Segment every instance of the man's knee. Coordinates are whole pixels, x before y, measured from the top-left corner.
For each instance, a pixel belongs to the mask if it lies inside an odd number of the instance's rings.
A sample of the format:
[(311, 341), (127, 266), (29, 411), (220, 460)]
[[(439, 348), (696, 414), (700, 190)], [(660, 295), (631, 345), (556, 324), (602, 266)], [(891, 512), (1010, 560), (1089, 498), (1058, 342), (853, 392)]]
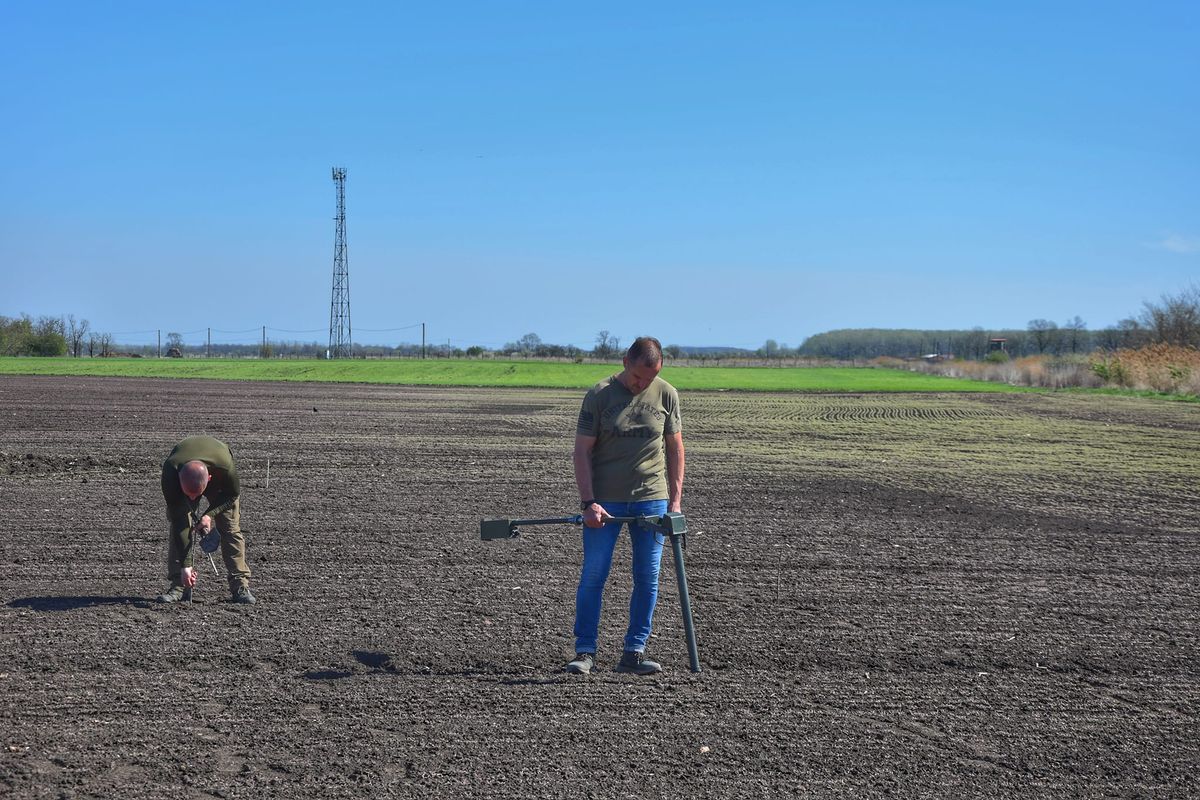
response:
[(584, 588), (590, 588), (603, 587), (606, 582), (610, 570), (602, 566), (590, 567), (585, 564), (581, 572), (580, 582), (580, 586)]
[(633, 582), (635, 588), (642, 587), (656, 587), (659, 581), (660, 571), (657, 567), (653, 569), (640, 570), (633, 573)]

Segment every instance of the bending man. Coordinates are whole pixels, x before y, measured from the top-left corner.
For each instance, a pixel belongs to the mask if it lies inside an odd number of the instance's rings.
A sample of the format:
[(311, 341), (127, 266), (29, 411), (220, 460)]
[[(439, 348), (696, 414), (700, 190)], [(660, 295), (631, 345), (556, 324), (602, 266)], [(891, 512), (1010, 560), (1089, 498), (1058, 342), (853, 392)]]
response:
[[(658, 377), (663, 361), (661, 342), (651, 337), (639, 337), (624, 356), (622, 372), (596, 384), (585, 396), (577, 423), (573, 461), (585, 526), (582, 531), (583, 561), (576, 600), (575, 637), (576, 657), (566, 667), (568, 672), (586, 674), (594, 670), (602, 596), (622, 524), (607, 522), (610, 517), (658, 516), (668, 511), (680, 512), (684, 472), (684, 452), (678, 394), (670, 384)], [(654, 532), (629, 523), (634, 584), (630, 604), (630, 618), (617, 671), (645, 675), (661, 671), (661, 665), (645, 657), (658, 590), (658, 580), (663, 542)]]
[[(240, 483), (231, 452), (226, 444), (210, 436), (192, 436), (178, 443), (163, 464), (161, 482), (169, 528), (167, 576), (171, 586), (157, 599), (163, 602), (178, 602), (196, 582), (195, 561), (199, 535), (209, 534), (215, 526), (220, 536), (220, 544), (233, 603), (255, 604), (249, 585), (251, 573), (245, 558), (246, 546), (240, 527)], [(199, 508), (201, 496), (208, 500), (208, 507), (201, 516)]]

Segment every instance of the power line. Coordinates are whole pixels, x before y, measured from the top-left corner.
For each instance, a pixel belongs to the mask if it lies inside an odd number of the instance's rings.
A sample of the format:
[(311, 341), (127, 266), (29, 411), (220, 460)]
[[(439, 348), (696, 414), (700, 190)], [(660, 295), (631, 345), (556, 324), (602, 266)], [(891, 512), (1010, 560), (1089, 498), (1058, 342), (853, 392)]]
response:
[(412, 329), (420, 327), (423, 324), (421, 322), (399, 327), (378, 329), (362, 328), (360, 326), (360, 332), (392, 332)]

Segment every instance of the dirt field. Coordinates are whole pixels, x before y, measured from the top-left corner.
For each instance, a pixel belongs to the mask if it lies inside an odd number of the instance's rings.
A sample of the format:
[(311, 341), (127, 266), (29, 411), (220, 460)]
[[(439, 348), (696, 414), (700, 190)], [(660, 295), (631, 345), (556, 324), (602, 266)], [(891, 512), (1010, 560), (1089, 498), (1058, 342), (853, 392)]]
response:
[[(599, 675), (566, 676), (579, 546), (572, 528), (542, 528), (515, 541), (479, 542), (480, 518), (573, 513), (576, 506), (569, 456), (579, 392), (462, 390), (138, 380), (2, 377), (0, 381), (0, 796), (18, 798), (655, 797), (1182, 797), (1200, 794), (1200, 490), (1200, 406), (1080, 395), (808, 396), (687, 393), (682, 397), (688, 460), (684, 507), (692, 532), (687, 557), (703, 672), (689, 673), (668, 551), (651, 653), (667, 670), (653, 679), (614, 674), (629, 593), (628, 546), (622, 542), (606, 598)], [(258, 606), (225, 603), (224, 584), (204, 562), (195, 604), (165, 607), (149, 600), (164, 587), (165, 528), (157, 479), (161, 461), (177, 439), (203, 431), (230, 442), (243, 474), (243, 514)]]

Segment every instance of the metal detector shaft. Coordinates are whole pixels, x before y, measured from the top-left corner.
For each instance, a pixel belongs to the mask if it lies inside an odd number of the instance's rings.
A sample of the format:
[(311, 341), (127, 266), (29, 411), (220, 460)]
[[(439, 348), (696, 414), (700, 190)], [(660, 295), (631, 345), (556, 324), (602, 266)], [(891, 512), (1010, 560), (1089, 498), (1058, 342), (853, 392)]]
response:
[(193, 526), (191, 534), (192, 536), (193, 547), (199, 546), (202, 551), (207, 557), (214, 572), (214, 575), (219, 575), (219, 573), (211, 552), (205, 549), (203, 539), (199, 536), (200, 530), (198, 523)]
[(682, 534), (670, 534), (672, 545), (675, 569), (689, 659), (689, 668), (694, 674), (701, 671), (689, 595), (682, 543)]
[(582, 524), (582, 515), (574, 515), (574, 516), (555, 518), (527, 519), (521, 519), (511, 520), (510, 523), (517, 526), (524, 525), (574, 524)]

